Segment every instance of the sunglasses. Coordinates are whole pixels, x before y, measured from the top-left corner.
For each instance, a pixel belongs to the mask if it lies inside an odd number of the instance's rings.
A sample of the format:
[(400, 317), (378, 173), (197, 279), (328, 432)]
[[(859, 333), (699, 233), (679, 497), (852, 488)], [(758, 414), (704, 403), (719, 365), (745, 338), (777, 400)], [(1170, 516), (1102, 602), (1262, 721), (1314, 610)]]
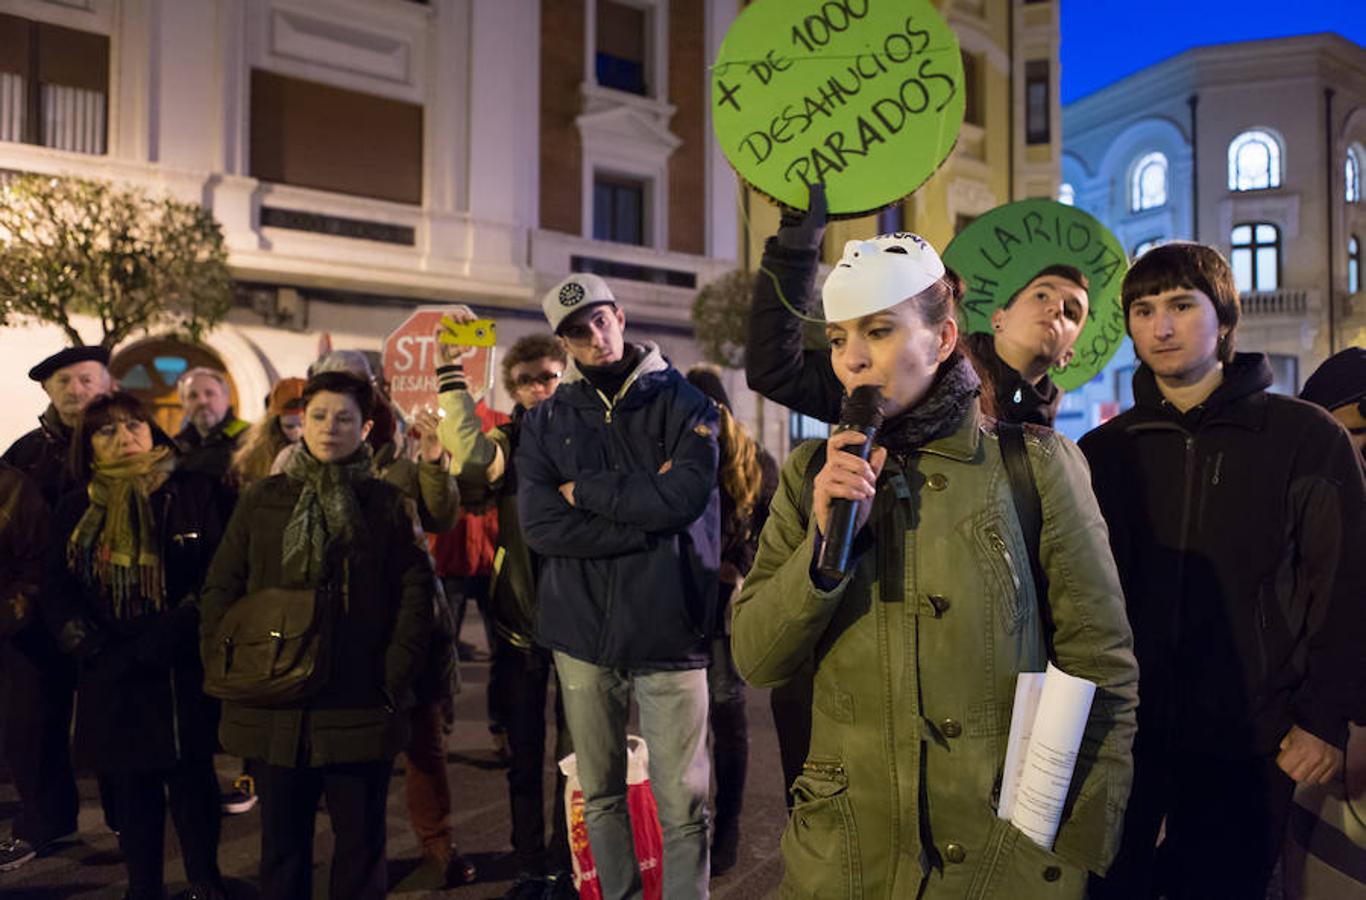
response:
[(562, 377), (562, 373), (554, 371), (547, 370), (533, 375), (524, 373), (516, 377), (514, 381), (515, 386), (519, 388), (529, 387), (533, 384), (538, 384), (545, 387), (552, 385)]

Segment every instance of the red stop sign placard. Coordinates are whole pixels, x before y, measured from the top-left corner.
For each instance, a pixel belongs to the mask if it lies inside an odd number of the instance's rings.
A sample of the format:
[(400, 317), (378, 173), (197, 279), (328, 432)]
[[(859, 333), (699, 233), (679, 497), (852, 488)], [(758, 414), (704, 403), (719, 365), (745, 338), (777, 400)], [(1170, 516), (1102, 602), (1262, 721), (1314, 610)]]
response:
[[(437, 383), (436, 378), (437, 352), (436, 331), (442, 316), (451, 312), (447, 307), (422, 307), (415, 311), (397, 328), (386, 337), (382, 350), (382, 370), (392, 401), (409, 417), (424, 407), (437, 408)], [(492, 386), (494, 347), (469, 347), (462, 349), (465, 355), (462, 361), (470, 392), (476, 400), (481, 399)]]

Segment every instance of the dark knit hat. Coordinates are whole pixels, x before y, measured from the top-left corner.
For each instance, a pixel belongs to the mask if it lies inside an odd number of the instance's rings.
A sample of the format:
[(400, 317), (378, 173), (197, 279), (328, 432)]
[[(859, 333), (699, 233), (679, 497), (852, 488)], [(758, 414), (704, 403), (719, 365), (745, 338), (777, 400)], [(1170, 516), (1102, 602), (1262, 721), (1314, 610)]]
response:
[(35, 382), (42, 382), (60, 369), (82, 362), (95, 361), (107, 367), (110, 360), (110, 349), (100, 346), (77, 346), (66, 348), (48, 357), (29, 370), (28, 377)]
[(1358, 347), (1349, 347), (1328, 358), (1306, 381), (1299, 399), (1314, 403), (1328, 410), (1332, 410), (1359, 400), (1366, 396), (1366, 349)]
[(711, 369), (703, 366), (696, 366), (688, 371), (686, 377), (689, 382), (713, 400), (727, 409), (731, 409), (729, 397), (718, 374)]

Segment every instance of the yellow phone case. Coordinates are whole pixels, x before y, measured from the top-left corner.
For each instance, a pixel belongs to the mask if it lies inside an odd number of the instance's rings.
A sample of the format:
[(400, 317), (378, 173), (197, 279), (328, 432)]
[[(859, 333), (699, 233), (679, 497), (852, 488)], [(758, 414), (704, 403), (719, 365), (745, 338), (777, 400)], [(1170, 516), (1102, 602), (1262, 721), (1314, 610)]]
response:
[(447, 315), (440, 320), (443, 329), (438, 338), (441, 343), (458, 346), (493, 347), (496, 341), (496, 323), (489, 319), (480, 319), (462, 324), (457, 323)]

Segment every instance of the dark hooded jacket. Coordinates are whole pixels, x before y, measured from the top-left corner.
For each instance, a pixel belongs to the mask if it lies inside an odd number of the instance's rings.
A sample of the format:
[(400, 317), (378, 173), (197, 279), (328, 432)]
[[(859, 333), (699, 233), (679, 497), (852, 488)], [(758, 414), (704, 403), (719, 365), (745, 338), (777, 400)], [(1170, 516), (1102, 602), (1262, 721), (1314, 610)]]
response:
[(68, 454), (72, 431), (61, 420), (55, 406), (49, 405), (39, 419), (39, 427), (20, 437), (4, 453), (3, 460), (21, 470), (35, 482), (50, 508), (55, 508), (60, 498), (77, 484), (68, 467)]
[[(752, 390), (799, 413), (830, 423), (838, 422), (845, 390), (834, 373), (828, 349), (804, 349), (802, 321), (788, 309), (788, 305), (805, 314), (812, 305), (818, 261), (817, 251), (787, 248), (771, 237), (765, 248), (750, 315), (750, 332), (745, 358), (747, 384)], [(1027, 382), (997, 355), (991, 334), (973, 333), (960, 338), (983, 381), (993, 385), (991, 411), (1003, 421), (1053, 426), (1063, 394), (1046, 375), (1036, 386)]]
[(0, 637), (15, 634), (35, 620), (37, 596), (50, 511), (35, 483), (16, 467), (0, 461)]
[(1239, 354), (1224, 370), (1224, 382), (1201, 404), (1183, 414), (1164, 399), (1150, 369), (1141, 365), (1134, 377), (1135, 406), (1081, 439), (1124, 587), (1142, 677), (1139, 742), (1233, 757), (1272, 753), (1292, 724), (1342, 748), (1350, 704), (1360, 697), (1366, 612), (1362, 474), (1345, 431), (1320, 408), (1266, 391), (1273, 377), (1263, 354)]
[[(606, 398), (571, 365), (557, 392), (524, 416), (516, 454), (518, 511), (527, 544), (542, 559), (538, 577), (538, 643), (597, 665), (660, 670), (698, 668), (709, 664), (708, 643), (716, 611), (719, 552), (719, 499), (716, 485), (718, 412), (712, 402), (663, 359), (657, 348), (649, 347), (614, 398)], [(575, 482), (573, 507), (560, 495), (559, 486)], [(658, 473), (666, 460), (672, 464), (667, 474)]]

